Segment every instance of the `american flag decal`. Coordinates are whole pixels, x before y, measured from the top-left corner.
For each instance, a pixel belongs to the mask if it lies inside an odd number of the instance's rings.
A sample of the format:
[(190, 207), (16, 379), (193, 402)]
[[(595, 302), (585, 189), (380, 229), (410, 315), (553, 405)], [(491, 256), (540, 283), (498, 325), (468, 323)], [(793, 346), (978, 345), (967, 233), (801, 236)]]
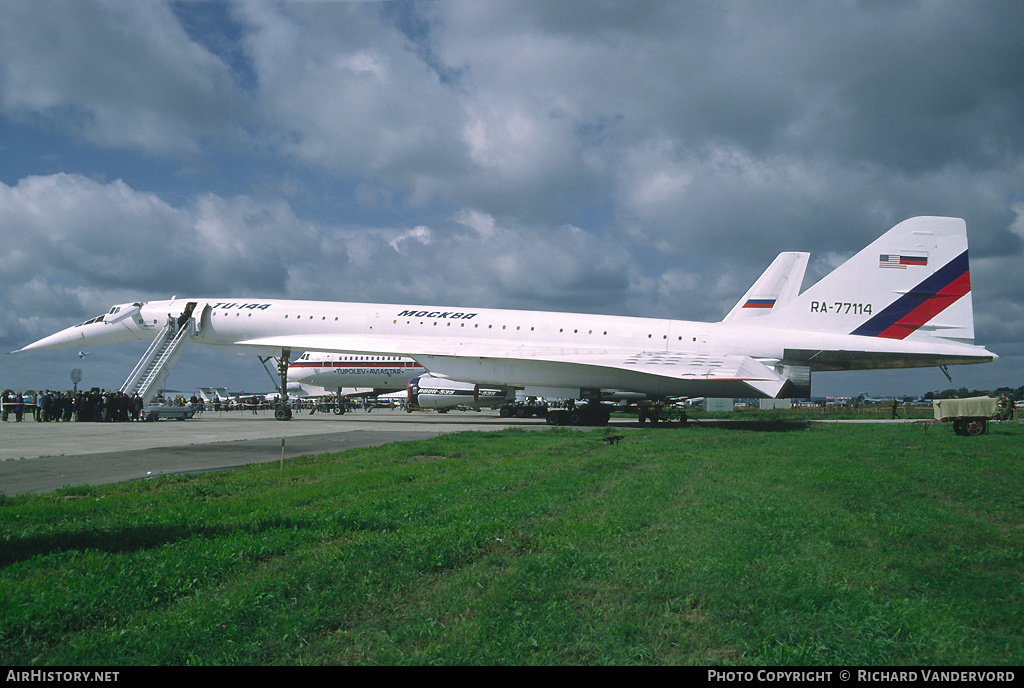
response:
[(927, 256), (917, 255), (881, 254), (879, 260), (879, 268), (885, 268), (906, 269), (907, 265), (922, 266), (927, 266)]

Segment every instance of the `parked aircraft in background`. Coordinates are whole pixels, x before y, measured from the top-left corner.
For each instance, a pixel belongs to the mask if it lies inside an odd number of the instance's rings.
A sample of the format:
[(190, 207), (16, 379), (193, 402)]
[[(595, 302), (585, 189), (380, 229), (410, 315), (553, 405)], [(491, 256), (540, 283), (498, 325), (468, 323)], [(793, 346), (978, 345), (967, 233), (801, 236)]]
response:
[(291, 383), (298, 383), (307, 394), (318, 395), (317, 387), (323, 390), (322, 394), (336, 394), (335, 414), (345, 413), (345, 400), (362, 397), (372, 397), (405, 390), (410, 380), (426, 373), (426, 369), (410, 358), (375, 354), (360, 354), (307, 351), (288, 366), (287, 375)]
[(411, 379), (408, 385), (407, 408), (410, 411), (418, 409), (430, 409), (445, 410), (457, 406), (465, 406), (473, 408), (489, 407), (514, 401), (516, 396), (514, 388), (482, 388), (476, 384), (435, 377), (428, 374)]
[(404, 390), (412, 378), (428, 373), (426, 369), (411, 358), (376, 354), (355, 354), (307, 351), (289, 365), (288, 374), (291, 381), (327, 388), (368, 388), (379, 392), (391, 392)]
[(200, 387), (198, 389), (199, 397), (206, 403), (212, 404), (216, 402), (225, 403), (231, 400), (231, 396), (226, 388)]
[(291, 385), (297, 384), (305, 394), (315, 396), (336, 394), (335, 413), (339, 415), (345, 413), (345, 401), (352, 398), (373, 397), (405, 390), (410, 380), (428, 371), (410, 358), (373, 354), (357, 354), (307, 351), (288, 366), (287, 375)]
[(344, 413), (344, 400), (359, 397), (375, 397), (404, 389), (407, 394), (407, 406), (410, 410), (423, 409), (445, 410), (462, 405), (471, 407), (490, 406), (514, 398), (514, 389), (482, 389), (476, 384), (433, 377), (412, 358), (381, 355), (342, 354), (327, 352), (306, 352), (288, 366), (289, 388), (297, 382), (304, 391), (315, 395), (317, 388), (325, 395), (336, 389), (338, 400), (335, 413)]
[[(771, 308), (743, 308), (770, 311), (757, 317), (740, 317), (735, 309), (719, 323), (581, 314), (474, 308), (252, 299), (176, 299), (114, 306), (109, 313), (27, 345), (20, 352), (155, 338), (161, 330), (190, 327), (190, 341), (232, 351), (278, 354), (286, 362), (294, 349), (410, 357), (433, 374), (488, 386), (522, 388), (528, 396), (597, 399), (603, 390), (640, 392), (650, 396), (769, 397), (810, 396), (811, 372), (960, 365), (993, 361), (996, 356), (975, 342), (965, 222), (956, 218), (916, 217), (900, 223), (801, 294), (791, 286), (802, 269), (800, 257), (782, 263), (766, 281), (766, 297), (749, 291), (744, 299), (776, 299)], [(600, 422), (599, 414), (582, 422)], [(282, 389), (286, 388), (286, 371), (282, 371)], [(277, 417), (289, 417), (281, 408)]]

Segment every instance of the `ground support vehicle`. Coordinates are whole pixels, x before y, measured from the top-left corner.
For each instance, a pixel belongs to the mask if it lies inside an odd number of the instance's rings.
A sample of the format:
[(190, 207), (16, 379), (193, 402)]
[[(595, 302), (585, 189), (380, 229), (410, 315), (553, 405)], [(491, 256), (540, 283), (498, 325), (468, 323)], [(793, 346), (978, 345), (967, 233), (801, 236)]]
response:
[(195, 410), (189, 402), (181, 406), (151, 405), (147, 406), (143, 409), (144, 413), (144, 421), (151, 422), (160, 419), (172, 419), (181, 420), (190, 419), (194, 416)]
[(973, 436), (987, 433), (989, 420), (996, 418), (999, 410), (997, 399), (985, 396), (962, 399), (940, 399), (933, 402), (934, 415), (935, 419), (944, 422), (952, 422), (954, 431), (958, 435)]
[(581, 404), (569, 409), (555, 409), (549, 410), (546, 416), (546, 421), (549, 425), (600, 426), (606, 425), (610, 418), (610, 410), (602, 404)]
[(649, 422), (652, 424), (657, 424), (661, 422), (678, 422), (684, 425), (688, 422), (688, 417), (684, 410), (672, 405), (656, 404), (638, 404), (637, 408), (638, 416), (638, 422), (642, 426)]

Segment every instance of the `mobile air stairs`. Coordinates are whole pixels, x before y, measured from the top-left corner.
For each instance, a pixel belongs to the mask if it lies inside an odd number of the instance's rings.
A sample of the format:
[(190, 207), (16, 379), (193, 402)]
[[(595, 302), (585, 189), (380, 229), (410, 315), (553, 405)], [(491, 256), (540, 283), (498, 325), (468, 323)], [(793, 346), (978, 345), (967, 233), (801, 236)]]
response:
[(129, 396), (137, 393), (143, 400), (143, 405), (148, 405), (164, 382), (173, 366), (180, 356), (185, 347), (195, 336), (198, 330), (196, 319), (191, 315), (195, 304), (190, 304), (190, 308), (179, 317), (169, 316), (167, 321), (132, 372), (119, 390)]

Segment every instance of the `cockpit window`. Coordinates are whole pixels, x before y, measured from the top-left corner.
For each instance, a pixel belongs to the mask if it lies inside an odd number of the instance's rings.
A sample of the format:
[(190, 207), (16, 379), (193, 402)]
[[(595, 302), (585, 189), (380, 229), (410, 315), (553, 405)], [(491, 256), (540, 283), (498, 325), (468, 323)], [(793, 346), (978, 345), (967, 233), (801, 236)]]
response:
[(103, 321), (104, 315), (101, 315), (86, 321), (75, 326), (77, 327), (92, 324)]

